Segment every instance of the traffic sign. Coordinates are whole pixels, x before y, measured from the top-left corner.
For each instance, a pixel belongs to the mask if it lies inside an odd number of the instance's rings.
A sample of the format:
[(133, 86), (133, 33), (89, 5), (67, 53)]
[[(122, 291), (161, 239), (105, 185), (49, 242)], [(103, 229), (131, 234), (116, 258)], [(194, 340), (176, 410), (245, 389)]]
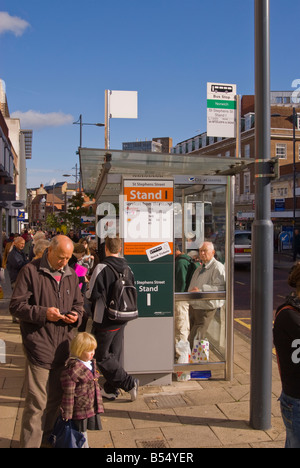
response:
[(18, 210), (18, 212), (17, 221), (24, 222), (24, 221), (28, 221), (28, 213), (27, 213), (23, 210)]
[(231, 84), (207, 83), (207, 136), (218, 137), (232, 138), (236, 137), (236, 84)]

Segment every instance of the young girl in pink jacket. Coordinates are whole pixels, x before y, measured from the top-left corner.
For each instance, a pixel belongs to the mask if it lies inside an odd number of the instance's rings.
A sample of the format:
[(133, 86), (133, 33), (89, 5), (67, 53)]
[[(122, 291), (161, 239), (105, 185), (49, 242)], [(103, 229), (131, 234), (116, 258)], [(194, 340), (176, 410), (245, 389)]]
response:
[(66, 420), (72, 419), (78, 431), (84, 434), (86, 441), (82, 448), (88, 448), (87, 430), (102, 430), (100, 414), (104, 412), (100, 388), (98, 383), (99, 373), (96, 368), (96, 362), (93, 358), (97, 344), (95, 338), (89, 334), (84, 332), (78, 334), (71, 342), (71, 357), (68, 361), (66, 367), (62, 373), (61, 378), (61, 382), (63, 390), (63, 396), (61, 406), (62, 418)]

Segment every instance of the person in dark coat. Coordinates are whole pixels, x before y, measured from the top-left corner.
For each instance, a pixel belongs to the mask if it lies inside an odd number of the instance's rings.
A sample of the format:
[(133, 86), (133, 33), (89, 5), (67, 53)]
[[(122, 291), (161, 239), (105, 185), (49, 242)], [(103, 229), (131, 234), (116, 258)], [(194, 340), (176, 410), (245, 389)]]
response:
[(285, 303), (278, 307), (275, 316), (273, 332), (273, 336), (279, 368), (282, 386), (282, 391), (279, 399), (281, 408), (282, 418), (286, 428), (286, 437), (285, 448), (300, 448), (300, 343), (299, 339), (300, 335), (300, 263), (297, 263), (292, 269), (289, 275), (288, 280), (289, 286), (296, 289), (286, 299)]
[[(97, 341), (97, 348), (95, 356), (98, 366), (106, 381), (103, 386), (102, 392), (102, 396), (110, 400), (116, 399), (119, 393), (118, 388), (122, 389), (130, 394), (132, 402), (137, 398), (139, 381), (125, 371), (122, 365), (121, 360), (125, 323), (115, 320), (111, 320), (107, 313), (107, 306), (110, 302), (112, 292), (112, 288), (116, 280), (116, 277), (113, 271), (109, 266), (110, 264), (118, 273), (123, 273), (128, 266), (126, 260), (119, 256), (122, 246), (120, 238), (111, 238), (107, 237), (105, 243), (105, 253), (106, 251), (105, 263), (99, 263), (94, 271), (90, 280), (90, 287), (86, 294), (87, 299), (92, 302), (94, 309), (92, 333), (95, 337)], [(130, 269), (131, 281), (134, 283), (133, 273)]]
[(62, 395), (62, 391), (60, 383), (60, 375), (70, 354), (70, 343), (73, 338), (74, 329), (80, 325), (83, 314), (83, 298), (78, 285), (78, 278), (74, 270), (70, 268), (67, 264), (73, 253), (74, 244), (68, 237), (61, 235), (53, 238), (48, 249), (46, 249), (42, 257), (30, 262), (21, 269), (16, 282), (9, 308), (11, 315), (19, 320), (23, 346), (26, 358), (25, 371), (25, 386), (27, 390), (21, 428), (21, 435), (20, 444), (21, 448), (37, 448), (47, 443), (59, 411)]
[(28, 261), (23, 250), (25, 246), (25, 240), (21, 237), (16, 237), (14, 241), (12, 250), (9, 253), (7, 259), (6, 267), (8, 271), (12, 287), (14, 287), (18, 274), (22, 267), (28, 263)]

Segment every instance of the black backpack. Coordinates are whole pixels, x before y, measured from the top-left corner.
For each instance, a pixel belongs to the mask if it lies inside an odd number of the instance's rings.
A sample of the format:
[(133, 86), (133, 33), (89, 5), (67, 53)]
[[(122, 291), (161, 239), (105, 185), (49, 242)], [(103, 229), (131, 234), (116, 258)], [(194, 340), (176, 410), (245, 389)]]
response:
[(126, 322), (138, 318), (137, 297), (137, 291), (129, 275), (130, 270), (127, 266), (123, 272), (124, 273), (119, 273), (111, 264), (105, 263), (114, 273), (116, 277), (116, 280), (112, 287), (110, 298), (106, 308), (106, 312), (109, 319), (121, 322)]

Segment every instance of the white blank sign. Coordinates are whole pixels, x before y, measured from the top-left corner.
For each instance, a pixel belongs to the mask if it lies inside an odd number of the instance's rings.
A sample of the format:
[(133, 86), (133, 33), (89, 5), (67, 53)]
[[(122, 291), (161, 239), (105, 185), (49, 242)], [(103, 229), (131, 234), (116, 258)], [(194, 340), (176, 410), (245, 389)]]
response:
[(110, 118), (138, 118), (137, 111), (137, 91), (110, 91), (109, 108)]

